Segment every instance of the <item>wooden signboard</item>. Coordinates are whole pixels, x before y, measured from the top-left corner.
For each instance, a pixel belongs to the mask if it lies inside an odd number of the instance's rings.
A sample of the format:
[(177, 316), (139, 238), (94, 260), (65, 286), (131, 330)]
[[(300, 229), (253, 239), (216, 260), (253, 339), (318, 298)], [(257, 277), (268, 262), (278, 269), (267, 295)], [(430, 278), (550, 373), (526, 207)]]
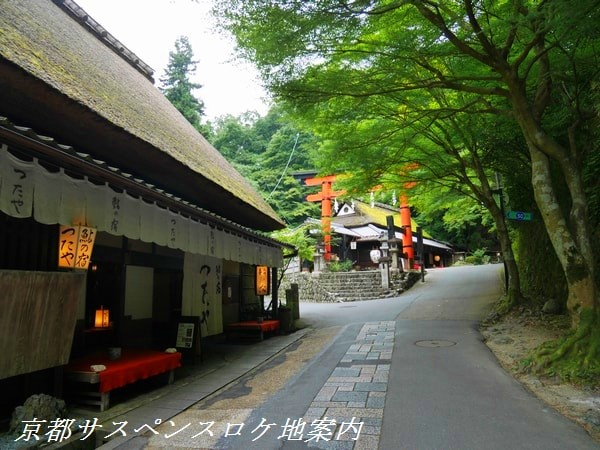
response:
[(91, 259), (92, 252), (94, 245), (96, 234), (96, 230), (90, 227), (80, 226), (79, 237), (77, 245), (77, 253), (75, 263), (75, 268), (87, 270), (89, 266)]

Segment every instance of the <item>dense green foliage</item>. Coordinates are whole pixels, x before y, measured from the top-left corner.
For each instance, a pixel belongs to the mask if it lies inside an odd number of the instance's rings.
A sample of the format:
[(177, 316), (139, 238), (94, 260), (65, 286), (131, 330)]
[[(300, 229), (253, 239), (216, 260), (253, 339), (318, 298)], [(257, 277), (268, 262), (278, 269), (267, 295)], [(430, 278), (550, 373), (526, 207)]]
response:
[[(290, 227), (298, 226), (308, 217), (319, 217), (318, 205), (306, 203), (304, 199), (309, 190), (300, 185), (292, 176), (295, 171), (310, 170), (331, 171), (331, 163), (340, 160), (335, 148), (324, 146), (310, 128), (301, 133), (297, 124), (290, 115), (275, 107), (265, 118), (251, 111), (237, 117), (229, 116), (220, 117), (212, 124), (201, 124), (204, 108), (203, 102), (193, 93), (202, 86), (189, 80), (196, 70), (197, 63), (194, 59), (193, 51), (186, 37), (180, 37), (175, 44), (175, 50), (169, 53), (169, 64), (161, 81), (161, 90), (194, 127), (204, 134), (211, 142), (263, 195)], [(481, 247), (494, 248), (498, 245), (490, 231), (491, 222), (477, 202), (458, 196), (447, 189), (447, 195), (441, 197), (438, 190), (436, 198), (437, 207), (431, 208), (428, 203), (433, 198), (421, 192), (411, 203), (420, 223), (437, 238), (453, 243), (457, 248), (469, 251)], [(392, 204), (392, 198), (383, 191), (380, 201)], [(358, 196), (364, 192), (364, 186), (354, 193)], [(441, 200), (445, 205), (442, 209), (440, 203)]]
[[(566, 339), (553, 354), (568, 355), (579, 342), (587, 342), (581, 350), (591, 359), (599, 357), (594, 340), (598, 326), (596, 314), (586, 315), (598, 307), (597, 225), (599, 209), (597, 139), (600, 41), (597, 26), (600, 15), (600, 3), (596, 0), (581, 0), (575, 9), (568, 0), (527, 1), (458, 0), (438, 1), (338, 1), (300, 2), (293, 0), (220, 0), (216, 10), (246, 56), (257, 64), (272, 92), (287, 105), (302, 128), (320, 138), (317, 163), (323, 171), (351, 173), (346, 186), (356, 192), (381, 184), (415, 198), (430, 195), (421, 205), (422, 216), (437, 214), (440, 220), (452, 223), (452, 203), (467, 202), (461, 213), (465, 218), (482, 204), (491, 214), (507, 260), (513, 252), (509, 237), (517, 237), (521, 272), (526, 274), (532, 296), (543, 269), (536, 268), (553, 253), (566, 283), (566, 304), (576, 327), (585, 315), (576, 341)], [(535, 212), (537, 223), (529, 228), (522, 224), (505, 224), (501, 207)], [(502, 173), (509, 199), (507, 205), (501, 205), (494, 184), (495, 173)], [(437, 203), (445, 207), (433, 214), (429, 209)], [(534, 235), (542, 225), (546, 233), (539, 239)]]
[(211, 142), (234, 166), (243, 175), (249, 180), (290, 227), (296, 227), (303, 223), (306, 217), (319, 217), (317, 205), (306, 202), (305, 197), (310, 191), (292, 176), (295, 171), (311, 170), (315, 165), (310, 158), (311, 149), (316, 145), (311, 134), (300, 132), (283, 114), (278, 108), (273, 108), (264, 118), (250, 112), (240, 117), (227, 116), (217, 119), (212, 132)]
[(296, 228), (287, 228), (283, 230), (275, 232), (271, 235), (275, 238), (283, 242), (294, 245), (298, 251), (298, 255), (302, 261), (312, 261), (314, 256), (315, 246), (316, 244), (315, 239), (310, 232), (311, 225), (304, 224)]
[(438, 239), (452, 244), (456, 250), (470, 252), (480, 248), (486, 248), (490, 250), (499, 251), (497, 240), (494, 234), (489, 213), (480, 205), (468, 198), (458, 198), (450, 193), (446, 194), (433, 193), (437, 191), (431, 191), (432, 195), (428, 197), (421, 195), (412, 197), (412, 202), (417, 208), (414, 217), (416, 221), (433, 236)]

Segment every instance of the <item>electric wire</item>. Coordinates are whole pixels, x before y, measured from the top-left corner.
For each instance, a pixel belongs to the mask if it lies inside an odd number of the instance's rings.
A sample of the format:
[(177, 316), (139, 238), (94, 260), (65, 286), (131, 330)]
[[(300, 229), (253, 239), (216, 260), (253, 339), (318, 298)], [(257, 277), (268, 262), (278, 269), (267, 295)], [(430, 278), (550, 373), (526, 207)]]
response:
[(299, 133), (297, 133), (296, 136), (294, 144), (286, 165), (280, 177), (275, 186), (271, 192), (268, 196), (266, 200), (268, 201), (278, 187), (282, 180), (290, 164), (294, 153), (296, 148), (299, 137)]

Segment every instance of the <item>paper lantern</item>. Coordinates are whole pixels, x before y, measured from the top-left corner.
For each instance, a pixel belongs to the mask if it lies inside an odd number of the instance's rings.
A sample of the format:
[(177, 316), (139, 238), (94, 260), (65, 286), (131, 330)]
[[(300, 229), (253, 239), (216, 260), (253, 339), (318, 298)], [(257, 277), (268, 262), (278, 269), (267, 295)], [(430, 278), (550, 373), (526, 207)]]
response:
[(59, 231), (58, 254), (58, 266), (62, 268), (70, 268), (87, 270), (90, 262), (95, 240), (96, 232), (94, 228), (83, 226), (67, 226), (61, 225)]
[(106, 328), (110, 326), (109, 313), (109, 309), (104, 309), (101, 305), (100, 309), (95, 310), (95, 317), (94, 326), (97, 328)]
[(256, 295), (270, 295), (270, 272), (268, 266), (257, 266), (255, 276), (255, 289)]

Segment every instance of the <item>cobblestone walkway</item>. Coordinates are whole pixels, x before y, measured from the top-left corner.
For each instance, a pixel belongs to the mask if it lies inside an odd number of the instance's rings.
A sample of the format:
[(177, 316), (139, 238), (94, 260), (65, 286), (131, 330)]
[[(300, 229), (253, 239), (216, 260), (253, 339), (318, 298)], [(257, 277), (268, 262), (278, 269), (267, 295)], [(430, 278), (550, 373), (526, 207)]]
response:
[(335, 421), (337, 428), (329, 441), (323, 440), (309, 442), (309, 446), (318, 448), (348, 450), (377, 449), (378, 445), (384, 410), (388, 379), (394, 343), (395, 321), (365, 323), (355, 340), (314, 399), (304, 417), (306, 422), (321, 421), (325, 424), (329, 421)]

